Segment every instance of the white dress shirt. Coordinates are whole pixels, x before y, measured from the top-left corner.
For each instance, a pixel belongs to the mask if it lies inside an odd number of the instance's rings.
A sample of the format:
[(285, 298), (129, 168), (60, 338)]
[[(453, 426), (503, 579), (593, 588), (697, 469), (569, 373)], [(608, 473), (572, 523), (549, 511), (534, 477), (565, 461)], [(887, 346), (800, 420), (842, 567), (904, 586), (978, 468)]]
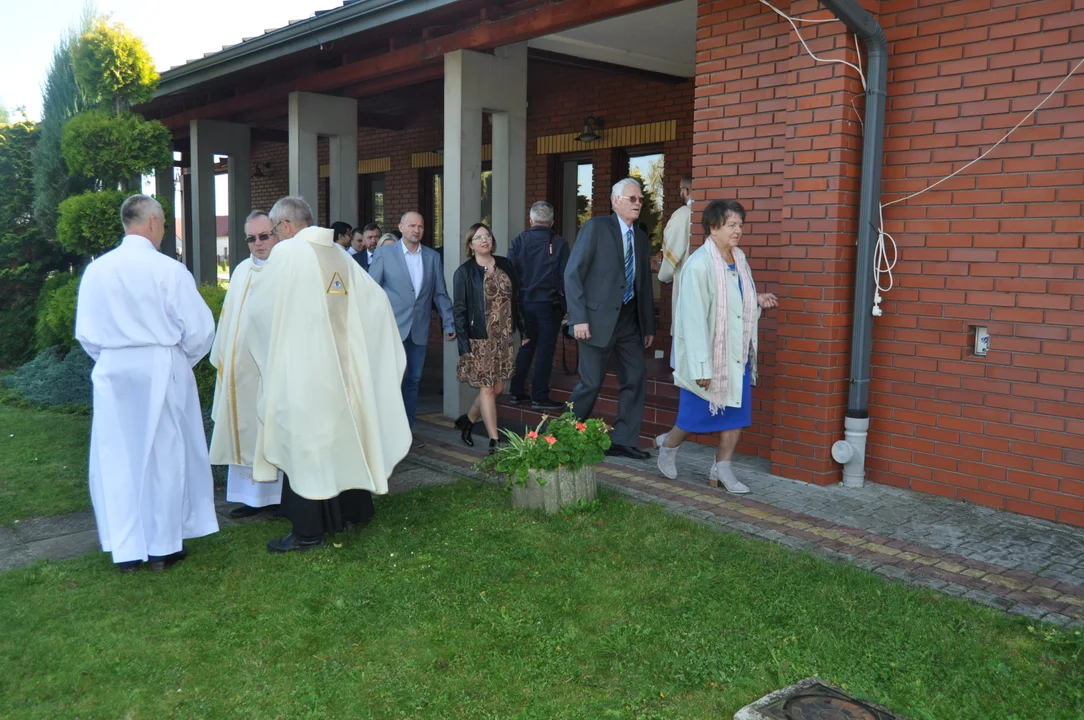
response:
[(416, 298), (420, 295), (424, 279), (424, 270), (421, 246), (414, 252), (410, 251), (405, 241), (400, 241), (402, 246), (407, 267), (415, 293)]

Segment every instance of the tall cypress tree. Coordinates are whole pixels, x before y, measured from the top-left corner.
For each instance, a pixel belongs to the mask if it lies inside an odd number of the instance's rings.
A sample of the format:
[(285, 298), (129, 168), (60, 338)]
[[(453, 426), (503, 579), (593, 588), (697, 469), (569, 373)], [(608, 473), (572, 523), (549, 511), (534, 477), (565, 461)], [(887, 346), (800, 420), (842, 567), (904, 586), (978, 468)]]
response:
[(76, 114), (90, 108), (92, 104), (76, 81), (73, 58), (73, 51), (80, 37), (91, 27), (94, 17), (93, 9), (87, 5), (80, 21), (66, 32), (54, 50), (53, 58), (43, 90), (42, 120), (40, 124), (40, 137), (34, 152), (34, 213), (41, 231), (49, 241), (55, 241), (59, 204), (66, 198), (93, 188), (92, 180), (81, 177), (71, 177), (61, 153), (61, 138), (63, 125)]

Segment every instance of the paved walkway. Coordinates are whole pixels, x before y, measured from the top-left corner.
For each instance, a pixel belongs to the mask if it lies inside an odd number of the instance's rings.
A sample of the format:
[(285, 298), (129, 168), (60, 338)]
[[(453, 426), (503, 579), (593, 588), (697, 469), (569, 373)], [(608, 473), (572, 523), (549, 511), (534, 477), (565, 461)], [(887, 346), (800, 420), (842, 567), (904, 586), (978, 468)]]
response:
[[(859, 489), (814, 486), (771, 476), (765, 461), (744, 457), (735, 458), (735, 474), (753, 489), (749, 496), (736, 496), (708, 488), (706, 475), (711, 463), (711, 448), (690, 444), (681, 449), (677, 465), (683, 478), (673, 482), (658, 474), (655, 461), (609, 460), (599, 468), (599, 480), (634, 500), (654, 503), (700, 523), (757, 537), (863, 567), (891, 579), (930, 588), (1026, 616), (1063, 625), (1084, 623), (1084, 530), (876, 484)], [(30, 520), (0, 530), (0, 571), (26, 565), (40, 559), (61, 560), (98, 550), (92, 514), (76, 513), (64, 516)], [(402, 462), (389, 482), (392, 493), (455, 480), (457, 476), (479, 477), (470, 466), (484, 455), (483, 441), (474, 449), (461, 445), (458, 432), (436, 412), (420, 416), (415, 432), (427, 442)], [(224, 515), (233, 506), (225, 502), (220, 491), (217, 503), (222, 527), (239, 523)], [(262, 521), (262, 516), (240, 522)]]
[[(30, 564), (39, 560), (64, 560), (100, 550), (93, 512), (78, 512), (65, 515), (39, 518), (15, 523), (9, 528), (0, 527), (0, 572)], [(402, 493), (422, 486), (454, 482), (457, 478), (449, 473), (434, 473), (431, 468), (408, 459), (399, 464), (389, 482), (390, 493)], [(227, 513), (237, 505), (226, 502), (224, 489), (219, 487), (216, 491), (216, 506), (220, 527), (266, 521), (268, 515), (261, 515), (241, 520), (232, 520)]]
[[(872, 483), (858, 490), (838, 486), (820, 487), (770, 475), (767, 461), (743, 456), (735, 457), (735, 473), (753, 490), (749, 496), (737, 496), (708, 488), (707, 477), (714, 449), (690, 443), (682, 447), (678, 459), (679, 481), (670, 481), (658, 472), (654, 455), (648, 462), (611, 458), (599, 468), (599, 480), (622, 493), (643, 502), (651, 502), (702, 523), (739, 532), (863, 567), (886, 577), (937, 590), (1015, 613), (1064, 625), (1084, 623), (1084, 530), (974, 505)], [(427, 439), (427, 445), (410, 456), (416, 462), (429, 464), (434, 470), (477, 476), (470, 466), (482, 456), (481, 441), (474, 450), (463, 445), (451, 423), (435, 413), (421, 416), (415, 432)]]

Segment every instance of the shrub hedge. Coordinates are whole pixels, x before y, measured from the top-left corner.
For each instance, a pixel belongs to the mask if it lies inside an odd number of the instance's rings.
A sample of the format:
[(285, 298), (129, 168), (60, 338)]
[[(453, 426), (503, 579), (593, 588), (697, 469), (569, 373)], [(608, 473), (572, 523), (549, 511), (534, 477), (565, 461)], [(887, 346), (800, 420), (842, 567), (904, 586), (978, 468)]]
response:
[(35, 328), (35, 346), (38, 353), (56, 347), (62, 348), (62, 355), (67, 349), (79, 347), (74, 335), (75, 312), (79, 281), (79, 276), (73, 273), (56, 273), (47, 279), (43, 286), (38, 298)]

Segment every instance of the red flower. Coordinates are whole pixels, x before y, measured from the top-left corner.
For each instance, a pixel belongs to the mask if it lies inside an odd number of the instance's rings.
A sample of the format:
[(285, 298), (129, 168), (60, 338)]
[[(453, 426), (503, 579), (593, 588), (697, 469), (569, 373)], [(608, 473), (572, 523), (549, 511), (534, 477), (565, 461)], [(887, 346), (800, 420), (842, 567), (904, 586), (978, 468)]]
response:
[(531, 431), (527, 433), (526, 438), (529, 439), (537, 439), (539, 434), (535, 431)]
[(546, 435), (545, 439), (548, 444), (553, 445), (557, 442), (557, 439), (551, 435)]
[(582, 433), (585, 432), (586, 428), (587, 427), (585, 423), (577, 423), (575, 427), (578, 431)]

